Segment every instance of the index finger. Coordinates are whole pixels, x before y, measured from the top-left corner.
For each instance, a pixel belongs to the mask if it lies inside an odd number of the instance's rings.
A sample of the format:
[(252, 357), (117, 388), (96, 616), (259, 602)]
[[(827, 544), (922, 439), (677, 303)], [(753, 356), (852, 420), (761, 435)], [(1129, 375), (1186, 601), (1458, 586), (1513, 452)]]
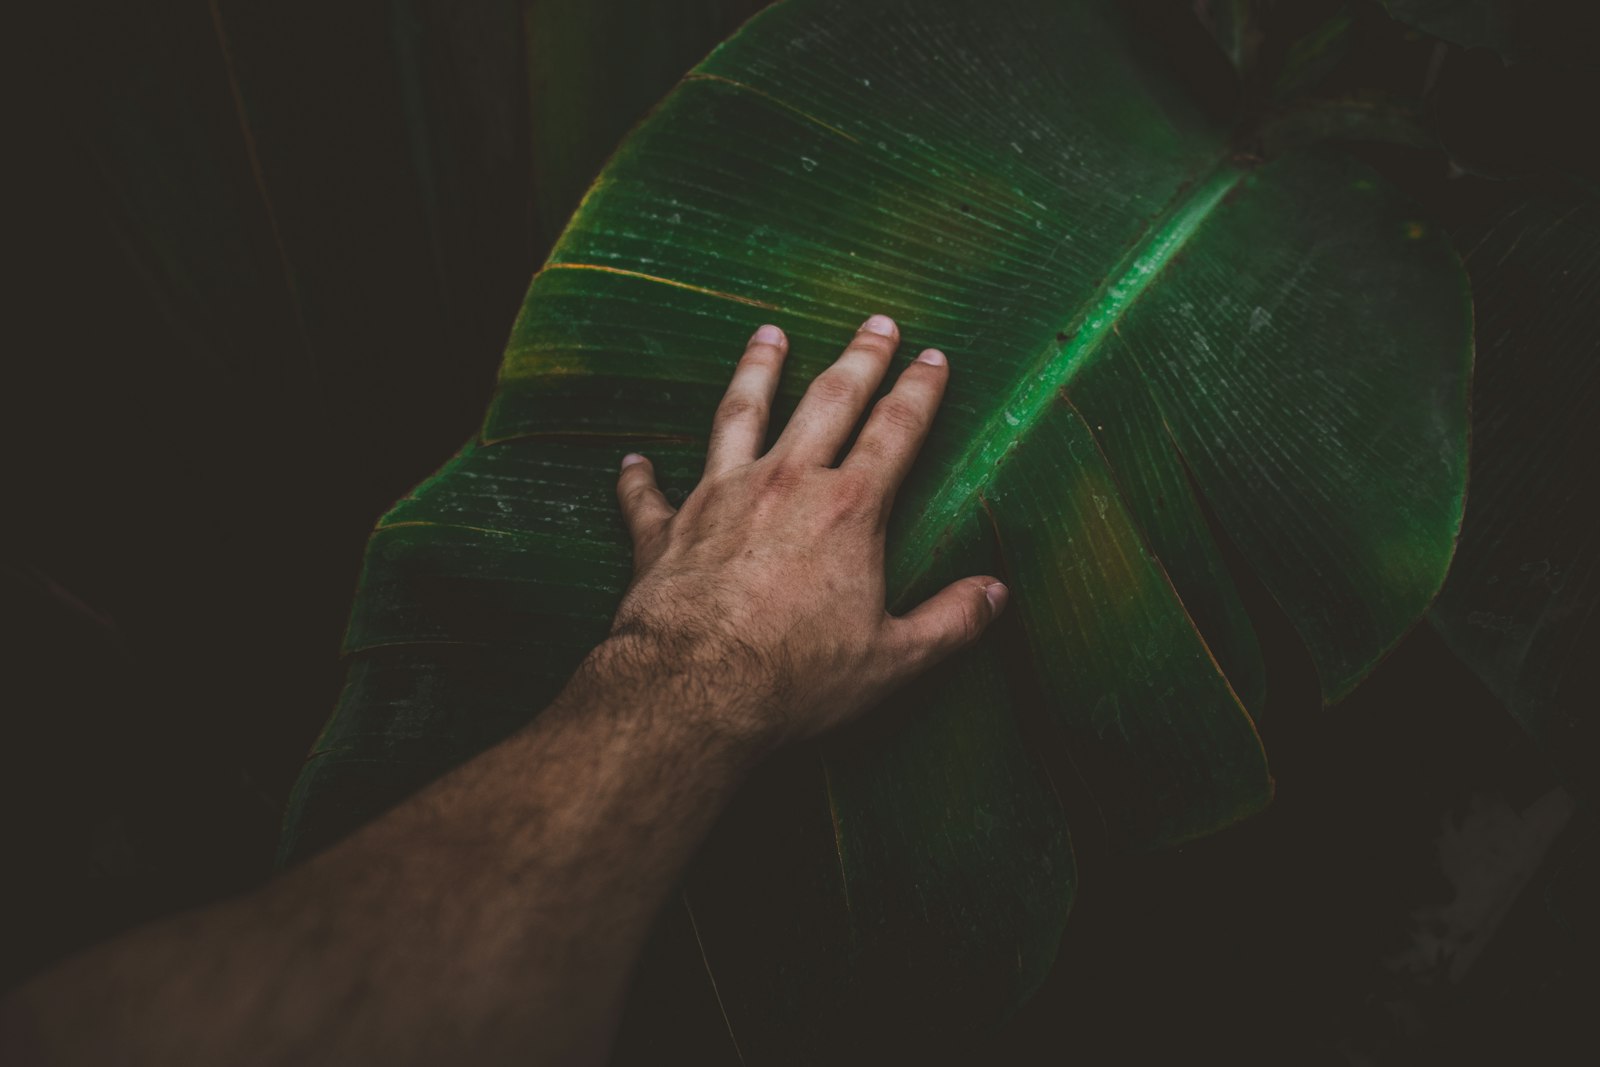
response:
[(715, 415), (705, 466), (705, 474), (709, 476), (752, 462), (757, 458), (765, 438), (771, 405), (788, 345), (787, 337), (776, 325), (767, 324), (759, 327), (751, 337)]

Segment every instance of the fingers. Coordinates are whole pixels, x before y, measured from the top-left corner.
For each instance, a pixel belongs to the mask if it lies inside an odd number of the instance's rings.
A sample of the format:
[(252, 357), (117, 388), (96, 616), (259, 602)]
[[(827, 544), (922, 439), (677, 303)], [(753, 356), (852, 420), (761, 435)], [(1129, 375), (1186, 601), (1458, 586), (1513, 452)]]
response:
[(636, 560), (651, 543), (674, 511), (656, 484), (651, 462), (643, 456), (631, 453), (623, 458), (617, 486), (617, 493), (623, 516), (634, 544)]
[(784, 332), (774, 325), (761, 325), (751, 337), (715, 415), (705, 466), (705, 475), (716, 474), (755, 461), (764, 445), (771, 405), (788, 345)]
[(927, 349), (903, 371), (890, 393), (877, 403), (842, 468), (859, 468), (880, 480), (888, 494), (892, 494), (901, 483), (926, 437), (948, 380), (948, 369), (946, 357), (936, 349)]
[(963, 579), (950, 585), (902, 617), (892, 620), (890, 626), (893, 641), (914, 674), (975, 641), (1004, 608), (1008, 598), (1007, 587), (993, 576), (978, 576)]
[(881, 381), (898, 342), (898, 334), (894, 322), (883, 315), (874, 315), (864, 323), (838, 360), (812, 382), (772, 451), (798, 462), (829, 467), (845, 442), (870, 397)]

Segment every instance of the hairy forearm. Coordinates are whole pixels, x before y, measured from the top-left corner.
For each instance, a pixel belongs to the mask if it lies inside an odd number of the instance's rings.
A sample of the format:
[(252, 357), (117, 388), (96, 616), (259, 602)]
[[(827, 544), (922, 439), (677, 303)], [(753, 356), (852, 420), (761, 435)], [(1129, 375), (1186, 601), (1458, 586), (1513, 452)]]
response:
[(713, 666), (673, 667), (636, 637), (610, 640), (590, 656), (566, 690), (531, 726), (444, 778), (360, 832), (253, 895), (141, 930), (63, 965), (22, 991), (9, 1007), (9, 1039), (35, 1045), (42, 1058), (66, 1062), (237, 1063), (380, 1061), (390, 1063), (603, 1063), (633, 959), (662, 901), (717, 813), (764, 750), (759, 733), (717, 726), (751, 717), (725, 714), (744, 698)]
[(775, 325), (753, 333), (714, 420), (703, 478), (677, 510), (668, 503), (645, 456), (622, 456), (617, 492), (634, 547), (635, 574), (606, 640), (534, 724), (258, 893), (138, 931), (55, 969), (4, 1004), (0, 1048), (7, 1062), (170, 1064), (442, 1063), (597, 1064), (605, 1058), (634, 957), (666, 893), (742, 777), (774, 746), (815, 737), (848, 721), (926, 666), (975, 640), (1006, 601), (1004, 585), (981, 574), (954, 583), (900, 618), (886, 613), (883, 556), (889, 505), (930, 425), (949, 373), (943, 353), (924, 349), (869, 414), (843, 460), (838, 459), (889, 364), (898, 338), (895, 323), (878, 314), (865, 321), (839, 359), (812, 384), (773, 447), (761, 453), (787, 340)]

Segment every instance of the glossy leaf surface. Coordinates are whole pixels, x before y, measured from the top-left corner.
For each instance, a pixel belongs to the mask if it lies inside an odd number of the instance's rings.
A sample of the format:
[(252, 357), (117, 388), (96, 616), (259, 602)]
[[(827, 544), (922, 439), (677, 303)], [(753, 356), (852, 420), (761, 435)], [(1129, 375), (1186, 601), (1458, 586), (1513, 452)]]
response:
[(861, 727), (772, 763), (720, 825), (688, 876), (687, 901), (732, 1034), (747, 1062), (836, 1060), (844, 1034), (911, 1032), (929, 1040), (995, 1019), (1024, 998), (1049, 969), (1077, 881), (1065, 815), (1039, 753), (1062, 742), (1093, 800), (1073, 829), (1125, 849), (1181, 841), (1225, 826), (1267, 803), (1272, 786), (1250, 711), (1262, 698), (1261, 653), (1208, 521), (1240, 547), (1307, 642), (1329, 700), (1347, 691), (1426, 608), (1447, 567), (1462, 505), (1470, 322), (1462, 275), (1449, 245), (1371, 172), (1339, 157), (1299, 154), (1245, 164), (1169, 84), (1109, 3), (790, 0), (763, 13), (695, 69), (610, 160), (527, 294), (480, 439), (395, 508), (374, 533), (347, 639), (351, 682), (297, 789), (285, 849), (314, 849), (531, 717), (605, 628), (628, 577), (628, 547), (610, 497), (617, 457), (637, 447), (654, 457), (670, 496), (693, 487), (711, 412), (750, 330), (774, 320), (792, 337), (777, 422), (869, 311), (899, 320), (908, 354), (933, 344), (950, 353), (955, 374), (937, 424), (895, 510), (888, 563), (892, 609), (902, 609), (957, 575), (996, 570), (1011, 577), (1014, 608), (978, 648), (908, 689)]

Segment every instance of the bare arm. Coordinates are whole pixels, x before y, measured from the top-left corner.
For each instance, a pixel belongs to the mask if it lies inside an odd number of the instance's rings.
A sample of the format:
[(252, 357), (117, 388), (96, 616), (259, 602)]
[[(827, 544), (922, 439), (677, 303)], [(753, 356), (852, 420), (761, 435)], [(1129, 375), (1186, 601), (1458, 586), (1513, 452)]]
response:
[(891, 500), (929, 426), (949, 372), (941, 354), (924, 352), (876, 407), (844, 462), (832, 465), (885, 372), (896, 343), (893, 324), (876, 315), (811, 387), (772, 451), (759, 455), (787, 341), (773, 326), (756, 331), (717, 414), (702, 482), (675, 513), (658, 490), (648, 460), (626, 456), (617, 489), (635, 546), (635, 576), (606, 641), (587, 657), (558, 699), (529, 726), (324, 853), (250, 895), (148, 926), (68, 961), (7, 998), (0, 1041), (7, 1062), (180, 1064), (437, 1063), (602, 1064), (606, 1059), (634, 959), (663, 900), (700, 841), (747, 773), (777, 746), (814, 736), (855, 716), (912, 674), (974, 639), (1004, 602), (1005, 590), (993, 577), (962, 580), (900, 619), (886, 614), (882, 538)]

